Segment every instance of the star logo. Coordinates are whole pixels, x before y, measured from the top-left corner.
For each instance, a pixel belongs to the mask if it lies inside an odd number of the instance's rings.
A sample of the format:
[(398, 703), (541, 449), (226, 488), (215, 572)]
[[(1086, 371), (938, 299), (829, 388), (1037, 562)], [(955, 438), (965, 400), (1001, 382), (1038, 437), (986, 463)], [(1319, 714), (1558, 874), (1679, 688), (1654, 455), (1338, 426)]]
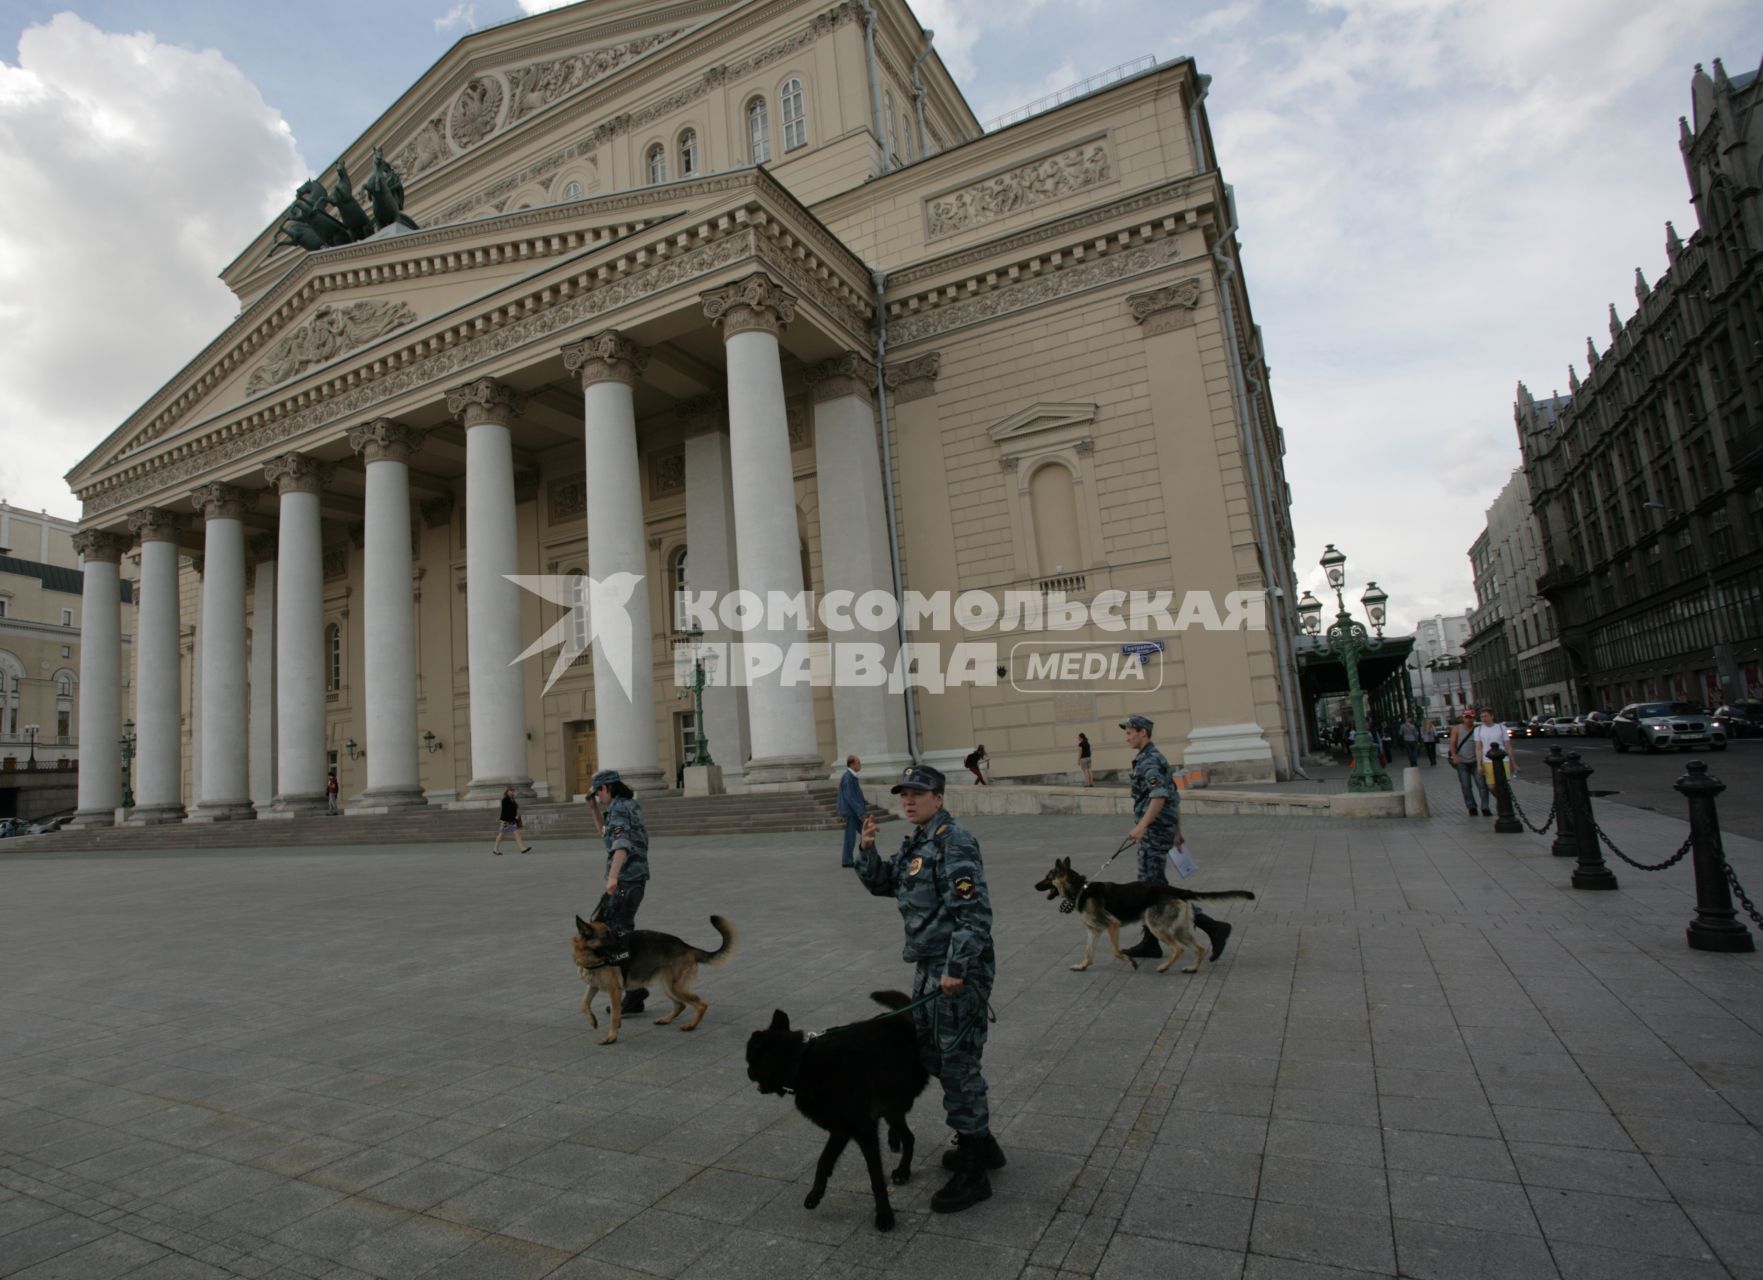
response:
[(506, 575), (507, 580), (565, 609), (565, 613), (514, 661), (522, 661), (560, 645), (543, 690), (548, 693), (574, 661), (593, 644), (598, 643), (612, 676), (628, 699), (632, 694), (633, 629), (628, 606), (644, 577), (635, 573), (617, 572), (602, 581), (583, 575)]

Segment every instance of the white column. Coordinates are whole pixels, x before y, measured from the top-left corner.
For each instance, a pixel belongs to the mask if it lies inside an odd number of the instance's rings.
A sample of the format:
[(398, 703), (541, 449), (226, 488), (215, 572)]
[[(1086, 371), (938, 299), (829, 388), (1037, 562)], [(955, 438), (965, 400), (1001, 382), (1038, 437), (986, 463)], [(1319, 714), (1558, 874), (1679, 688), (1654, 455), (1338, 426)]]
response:
[[(366, 702), (366, 790), (348, 804), (350, 812), (380, 812), (426, 804), (419, 777), (416, 702), (416, 620), (410, 523), (409, 462), (427, 433), (387, 419), (379, 419), (349, 432), (349, 442), (366, 461), (363, 596), (365, 638), (362, 686)], [(322, 787), (323, 753), (317, 756)]]
[(276, 566), (274, 623), (275, 719), (275, 767), (274, 810), (279, 814), (320, 814), (326, 810), (326, 728), (322, 523), (319, 495), (332, 476), (332, 466), (298, 454), (287, 454), (266, 465), (265, 474), (279, 492), (278, 557)]
[[(814, 404), (816, 479), (825, 592), (846, 591), (859, 598), (871, 590), (892, 596), (893, 580), (888, 551), (885, 502), (873, 397), (876, 366), (859, 354), (846, 353), (807, 371)], [(864, 759), (867, 776), (884, 777), (909, 761), (903, 699), (885, 686), (835, 686), (833, 692), (838, 756), (856, 754)], [(827, 636), (831, 644), (879, 645), (890, 670), (899, 649), (895, 629), (863, 630), (854, 616), (852, 629)]]
[(132, 825), (177, 821), (185, 815), (181, 792), (181, 705), (178, 558), (182, 518), (170, 511), (150, 507), (131, 516), (128, 525), (141, 542), (140, 598), (138, 602), (135, 682), (137, 726), (133, 794), (135, 804), (126, 817)]
[(509, 577), (519, 573), (512, 448), (510, 425), (518, 407), (512, 388), (483, 377), (448, 393), (448, 410), (464, 420), (467, 441), (466, 530), (468, 651), (472, 776), (463, 802), (478, 805), (498, 803), (505, 787), (513, 784), (519, 797), (534, 795), (528, 770), (520, 624), (521, 590)]
[[(685, 458), (687, 533), (687, 576), (689, 589), (719, 601), (736, 588), (736, 546), (729, 438), (723, 421), (724, 399), (718, 395), (712, 404), (682, 407), (681, 414), (686, 419)], [(704, 729), (710, 756), (723, 771), (725, 785), (734, 788), (744, 785), (744, 770), (749, 748), (748, 716), (745, 690), (727, 679), (726, 664), (703, 689)], [(718, 625), (704, 627), (706, 645), (725, 655), (727, 646), (740, 637)]]
[(121, 672), (120, 559), (128, 540), (116, 533), (88, 529), (75, 535), (74, 546), (84, 560), (81, 609), (78, 738), (79, 758), (78, 809), (71, 825), (82, 827), (114, 826), (120, 801)]
[(237, 487), (218, 483), (202, 486), (191, 496), (205, 519), (204, 570), (198, 638), (201, 651), (195, 674), (201, 688), (199, 793), (192, 819), (199, 822), (255, 819), (248, 783), (245, 615), (245, 555), (242, 517), (250, 495)]
[(275, 689), (277, 559), (276, 534), (256, 534), (247, 541), (251, 562), (252, 623), (248, 639), (248, 694), (250, 706), (248, 737), (249, 789), (252, 802), (260, 817), (272, 807), (275, 793), (277, 723)]
[[(731, 462), (739, 587), (767, 597), (772, 591), (793, 597), (804, 589), (778, 335), (793, 317), (795, 299), (760, 272), (737, 283), (702, 294), (706, 315), (723, 328), (726, 345)], [(794, 787), (811, 780), (825, 781), (829, 773), (818, 749), (810, 687), (805, 681), (786, 685), (780, 672), (751, 678), (747, 687), (752, 752), (744, 775), (748, 790)], [(783, 650), (787, 669), (791, 646), (806, 643), (805, 628), (789, 624), (746, 631), (742, 642), (776, 645)]]
[(666, 787), (659, 761), (654, 707), (653, 640), (646, 575), (646, 542), (634, 406), (634, 387), (648, 360), (646, 352), (613, 330), (563, 348), (565, 366), (580, 375), (584, 395), (589, 575), (596, 583), (613, 584), (620, 573), (635, 577), (625, 609), (631, 631), (626, 673), (615, 669), (625, 665), (625, 654), (609, 651), (604, 638), (592, 646), (596, 747), (601, 768), (617, 769), (633, 791), (656, 792)]

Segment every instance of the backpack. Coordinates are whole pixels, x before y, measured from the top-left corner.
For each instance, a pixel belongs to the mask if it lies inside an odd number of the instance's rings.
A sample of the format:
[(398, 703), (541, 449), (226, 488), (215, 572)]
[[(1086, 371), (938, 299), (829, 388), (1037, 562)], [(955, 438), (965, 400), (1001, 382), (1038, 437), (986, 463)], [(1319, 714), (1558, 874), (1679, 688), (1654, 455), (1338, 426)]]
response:
[(966, 768), (971, 769), (975, 767), (977, 760), (977, 752), (971, 752), (964, 758), (963, 765)]

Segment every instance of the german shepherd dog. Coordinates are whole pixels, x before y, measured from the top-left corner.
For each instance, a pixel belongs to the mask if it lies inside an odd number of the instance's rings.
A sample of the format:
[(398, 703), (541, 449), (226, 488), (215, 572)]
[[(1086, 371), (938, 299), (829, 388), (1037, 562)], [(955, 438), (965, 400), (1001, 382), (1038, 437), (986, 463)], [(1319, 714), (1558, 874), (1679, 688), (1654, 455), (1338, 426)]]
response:
[(1171, 953), (1155, 971), (1164, 973), (1185, 950), (1193, 949), (1195, 961), (1181, 971), (1191, 973), (1198, 971), (1202, 951), (1194, 933), (1194, 900), (1255, 899), (1253, 892), (1242, 890), (1208, 892), (1188, 890), (1146, 882), (1112, 883), (1089, 880), (1071, 868), (1070, 858), (1060, 858), (1035, 888), (1046, 893), (1048, 900), (1062, 898), (1061, 911), (1076, 911), (1089, 932), (1082, 962), (1070, 967), (1079, 973), (1091, 965), (1098, 936), (1106, 931), (1113, 955), (1137, 969), (1136, 961), (1119, 949), (1119, 926), (1142, 922), (1148, 930), (1171, 949)]
[[(829, 1134), (803, 1206), (811, 1211), (822, 1201), (830, 1175), (847, 1144), (855, 1140), (865, 1159), (875, 1203), (875, 1228), (890, 1231), (895, 1221), (884, 1180), (877, 1133), (877, 1119), (886, 1120), (889, 1148), (902, 1154), (890, 1176), (896, 1185), (908, 1182), (915, 1140), (905, 1118), (930, 1078), (920, 1059), (911, 1017), (883, 1015), (818, 1034), (791, 1029), (787, 1015), (779, 1010), (767, 1028), (751, 1033), (746, 1049), (747, 1073), (762, 1093), (794, 1094), (797, 1110)], [(891, 1010), (903, 1009), (911, 999), (899, 991), (877, 991), (871, 997)]]
[(689, 1003), (695, 1014), (681, 1029), (690, 1032), (700, 1024), (709, 1006), (690, 989), (699, 965), (720, 965), (731, 957), (738, 942), (735, 928), (721, 916), (712, 915), (709, 922), (723, 940), (714, 953), (692, 946), (676, 936), (662, 932), (639, 930), (630, 933), (624, 943), (629, 958), (621, 963), (615, 959), (620, 950), (618, 935), (604, 922), (587, 923), (578, 916), (572, 941), (575, 964), (587, 988), (580, 1008), (595, 1029), (599, 1024), (591, 1006), (596, 992), (605, 992), (610, 1006), (610, 1029), (600, 1043), (611, 1044), (617, 1040), (622, 1020), (621, 1006), (626, 985), (642, 986), (654, 981), (672, 1002), (672, 1012), (656, 1020), (657, 1025), (671, 1024)]

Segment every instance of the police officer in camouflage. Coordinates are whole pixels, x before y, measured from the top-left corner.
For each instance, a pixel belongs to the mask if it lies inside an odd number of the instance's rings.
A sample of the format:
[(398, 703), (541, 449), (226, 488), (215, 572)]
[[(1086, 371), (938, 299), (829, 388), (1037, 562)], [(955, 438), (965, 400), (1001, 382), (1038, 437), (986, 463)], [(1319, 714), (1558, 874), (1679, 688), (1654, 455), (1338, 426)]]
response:
[[(1180, 841), (1179, 812), (1180, 801), (1168, 761), (1151, 740), (1153, 721), (1136, 713), (1120, 724), (1129, 746), (1137, 752), (1131, 766), (1133, 807), (1137, 820), (1128, 837), (1138, 843), (1137, 879), (1147, 882), (1166, 885), (1168, 852)], [(1222, 953), (1233, 926), (1210, 917), (1195, 906), (1194, 923), (1211, 941), (1211, 960), (1216, 961)], [(1159, 958), (1162, 953), (1157, 939), (1146, 928), (1140, 941), (1122, 953), (1135, 958)]]
[[(648, 839), (643, 812), (632, 791), (615, 770), (602, 770), (591, 779), (590, 807), (607, 852), (605, 887), (607, 899), (602, 918), (623, 940), (635, 929), (635, 918), (649, 880)], [(642, 1012), (648, 989), (640, 987), (626, 990), (622, 1013)]]
[(891, 792), (901, 797), (902, 814), (913, 827), (892, 859), (883, 861), (876, 850), (877, 825), (873, 816), (865, 819), (855, 866), (860, 881), (872, 895), (894, 897), (905, 925), (904, 959), (916, 965), (913, 999), (935, 994), (938, 998), (912, 1010), (922, 1062), (943, 1085), (945, 1114), (957, 1142), (942, 1162), (954, 1175), (931, 1199), (932, 1210), (941, 1213), (957, 1212), (991, 1197), (989, 1173), (1007, 1162), (989, 1128), (988, 1090), (980, 1069), (996, 963), (991, 937), (992, 911), (977, 839), (944, 809), (945, 777), (937, 769), (915, 764), (906, 768)]

